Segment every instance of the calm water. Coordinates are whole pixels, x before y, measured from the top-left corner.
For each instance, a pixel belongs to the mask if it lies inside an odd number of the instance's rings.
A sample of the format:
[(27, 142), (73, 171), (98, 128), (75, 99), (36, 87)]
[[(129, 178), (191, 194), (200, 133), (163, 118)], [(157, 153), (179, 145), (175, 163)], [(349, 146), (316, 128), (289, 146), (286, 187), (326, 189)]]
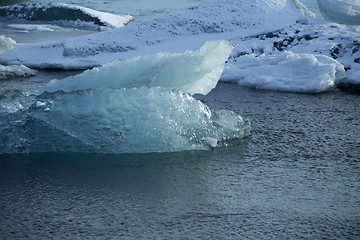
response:
[[(337, 90), (321, 94), (298, 94), (251, 90), (232, 84), (220, 84), (206, 97), (197, 97), (214, 109), (229, 109), (239, 112), (252, 122), (252, 133), (250, 137), (234, 142), (234, 146), (207, 151), (153, 154), (103, 155), (97, 154), (53, 153), (18, 155), (0, 155), (0, 239), (221, 239), (360, 239), (360, 233), (360, 97), (359, 93)], [(29, 85), (44, 81), (51, 76), (59, 77), (65, 74), (40, 71), (36, 78), (29, 78)], [(102, 1), (97, 9), (105, 8), (106, 4), (116, 4), (116, 1)], [(19, 81), (19, 88), (28, 88)], [(94, 1), (82, 1), (90, 6)], [(2, 82), (0, 86), (4, 88), (8, 85)]]
[(219, 84), (215, 90), (206, 97), (198, 97), (214, 108), (226, 108), (241, 112), (252, 121), (252, 135), (235, 143), (232, 147), (216, 149), (209, 151), (156, 154), (114, 155), (57, 153), (18, 155), (0, 155), (0, 229), (1, 239), (84, 238), (113, 239), (298, 239), (360, 239), (360, 144), (359, 134), (360, 95), (339, 90), (329, 93), (310, 95), (249, 90), (232, 84)]

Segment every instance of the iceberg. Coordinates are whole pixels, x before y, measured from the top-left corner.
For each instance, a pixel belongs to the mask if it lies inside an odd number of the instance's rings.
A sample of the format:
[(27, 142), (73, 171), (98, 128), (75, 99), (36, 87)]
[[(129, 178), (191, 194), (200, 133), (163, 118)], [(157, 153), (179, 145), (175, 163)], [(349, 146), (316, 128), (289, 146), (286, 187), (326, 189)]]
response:
[(192, 94), (207, 94), (215, 87), (223, 71), (225, 63), (232, 51), (233, 47), (228, 41), (209, 41), (197, 51), (189, 51), (180, 54), (176, 53), (170, 54), (171, 53), (162, 52), (152, 55), (135, 57), (125, 60), (117, 60), (99, 67), (86, 71), (81, 74), (61, 80), (54, 80), (39, 90), (40, 92), (45, 91), (53, 92), (58, 90), (69, 91), (82, 90), (107, 87), (108, 88), (130, 88), (146, 86), (151, 87), (159, 86), (171, 89), (177, 89)]
[(81, 27), (89, 27), (91, 28), (96, 27), (103, 30), (116, 28), (125, 26), (128, 23), (133, 20), (133, 16), (127, 15), (121, 16), (94, 10), (84, 7), (69, 4), (59, 3), (50, 3), (46, 4), (40, 3), (28, 3), (22, 4), (4, 7), (0, 7), (0, 17), (6, 17), (10, 19), (25, 19), (30, 21), (51, 22), (66, 26)]
[(356, 25), (360, 25), (360, 1), (356, 0), (317, 0), (319, 7), (320, 11), (324, 17), (327, 20), (343, 24)]
[(235, 60), (232, 64), (228, 64), (227, 68), (222, 77), (222, 81), (229, 81), (236, 82), (242, 86), (253, 87), (259, 89), (266, 89), (292, 92), (313, 93), (322, 92), (335, 87), (338, 82), (345, 77), (345, 70), (342, 64), (331, 58), (323, 55), (305, 54), (298, 54), (288, 51), (278, 54), (257, 56), (253, 54), (240, 57)]
[[(228, 145), (229, 141), (249, 135), (250, 131), (249, 122), (245, 120), (237, 113), (226, 110), (211, 110), (203, 103), (193, 97), (190, 93), (206, 93), (214, 87), (219, 79), (225, 62), (233, 47), (228, 41), (215, 41), (205, 44), (199, 51), (189, 51), (182, 54), (169, 54), (163, 53), (111, 63), (83, 73), (75, 77), (54, 81), (41, 88), (39, 94), (20, 97), (17, 105), (10, 99), (17, 97), (4, 95), (0, 100), (2, 108), (0, 122), (0, 153), (7, 153), (62, 151), (79, 152), (123, 153), (166, 152), (192, 150), (206, 150), (217, 146)], [(133, 67), (122, 76), (120, 71), (131, 66)], [(175, 76), (179, 71), (184, 72), (179, 76)], [(89, 83), (84, 80), (91, 76)], [(2, 106), (10, 103), (12, 106)], [(216, 71), (212, 72), (213, 67)]]

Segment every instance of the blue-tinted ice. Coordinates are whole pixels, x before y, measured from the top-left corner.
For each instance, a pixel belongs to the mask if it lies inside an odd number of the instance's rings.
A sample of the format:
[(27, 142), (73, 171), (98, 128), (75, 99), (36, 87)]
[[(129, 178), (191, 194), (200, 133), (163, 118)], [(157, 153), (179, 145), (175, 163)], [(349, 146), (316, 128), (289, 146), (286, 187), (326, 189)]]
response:
[(225, 144), (228, 140), (241, 138), (249, 134), (250, 128), (248, 122), (243, 120), (239, 114), (227, 110), (212, 111), (206, 105), (192, 97), (191, 94), (200, 93), (206, 94), (215, 86), (221, 75), (225, 62), (233, 47), (228, 41), (212, 41), (204, 45), (199, 51), (187, 52), (180, 54), (157, 54), (152, 56), (140, 57), (108, 64), (104, 66), (67, 79), (54, 81), (43, 88), (49, 90), (30, 98), (33, 102), (30, 108), (7, 114), (3, 112), (6, 116), (0, 125), (0, 132), (2, 136), (0, 146), (1, 152), (29, 152), (60, 151), (118, 153), (169, 152), (176, 151), (209, 149), (217, 144)]

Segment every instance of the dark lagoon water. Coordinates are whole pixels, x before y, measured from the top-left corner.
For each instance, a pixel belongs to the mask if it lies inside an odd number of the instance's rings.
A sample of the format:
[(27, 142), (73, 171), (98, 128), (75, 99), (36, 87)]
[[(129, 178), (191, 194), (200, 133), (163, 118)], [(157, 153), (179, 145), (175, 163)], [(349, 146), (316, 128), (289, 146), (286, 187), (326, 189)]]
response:
[(235, 143), (231, 146), (205, 151), (171, 153), (111, 155), (67, 153), (38, 153), (18, 155), (0, 155), (0, 239), (248, 239), (360, 239), (360, 143), (359, 134), (360, 94), (337, 90), (327, 93), (313, 95), (251, 90), (232, 84), (220, 84), (208, 96), (199, 98), (214, 109), (231, 109), (250, 119), (252, 124), (252, 135)]

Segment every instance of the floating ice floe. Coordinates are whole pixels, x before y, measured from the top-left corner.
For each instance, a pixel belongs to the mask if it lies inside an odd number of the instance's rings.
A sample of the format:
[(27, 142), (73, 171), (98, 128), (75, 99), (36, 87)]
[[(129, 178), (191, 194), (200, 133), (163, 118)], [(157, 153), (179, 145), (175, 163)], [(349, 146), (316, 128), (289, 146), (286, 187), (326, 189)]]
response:
[(238, 58), (232, 64), (228, 64), (227, 68), (222, 78), (223, 81), (229, 81), (236, 82), (242, 86), (246, 86), (255, 88), (294, 92), (315, 93), (322, 92), (335, 87), (339, 80), (345, 78), (345, 71), (343, 65), (331, 58), (323, 55), (305, 54), (298, 54), (287, 51), (282, 53), (270, 55), (264, 55), (256, 56), (255, 54), (247, 55)]
[[(19, 77), (25, 77), (32, 76), (36, 74), (36, 70), (32, 70), (27, 67), (23, 65), (16, 65), (8, 66), (0, 65), (0, 80)], [(16, 42), (12, 39), (11, 38), (0, 35), (0, 57), (7, 52), (13, 50), (15, 47)]]
[(26, 4), (21, 4), (5, 7), (0, 7), (0, 17), (14, 18), (19, 19), (24, 19), (32, 21), (49, 22), (54, 22), (61, 25), (77, 27), (88, 27), (93, 28), (94, 26), (105, 29), (122, 27), (134, 19), (132, 16), (128, 15), (121, 16), (94, 10), (84, 7), (74, 5), (59, 3), (50, 3), (46, 4), (38, 3), (28, 3)]
[(358, 25), (360, 25), (360, 1), (358, 0), (317, 0), (319, 7), (320, 10), (325, 19), (335, 22), (343, 24)]
[[(20, 108), (15, 112), (11, 108), (1, 107), (12, 111), (0, 119), (0, 149), (2, 153), (63, 151), (118, 153), (168, 152), (190, 150), (203, 150), (225, 144), (230, 140), (244, 137), (250, 133), (250, 127), (248, 122), (243, 120), (239, 114), (225, 110), (211, 111), (207, 106), (184, 91), (189, 91), (193, 93), (208, 92), (218, 82), (224, 64), (233, 47), (226, 41), (209, 42), (198, 51), (188, 52), (181, 54), (160, 54), (127, 60), (132, 64), (125, 61), (107, 65), (81, 74), (74, 78), (55, 81), (45, 88), (50, 87), (54, 91), (31, 96), (27, 99), (33, 103), (29, 108)], [(85, 80), (93, 71), (99, 72), (87, 84)], [(123, 77), (117, 67), (123, 70), (126, 66), (131, 68)], [(183, 71), (180, 77), (172, 78), (170, 71), (176, 73)], [(144, 71), (139, 65), (144, 65), (148, 67), (148, 71)], [(135, 84), (131, 81), (132, 76), (139, 79)], [(6, 96), (0, 103), (9, 103)], [(212, 73), (212, 68), (218, 69)], [(130, 74), (128, 80), (126, 74)], [(203, 86), (207, 86), (205, 92)], [(30, 105), (26, 103), (21, 106)], [(192, 81), (194, 86), (190, 86)], [(116, 83), (120, 80), (121, 84)]]

